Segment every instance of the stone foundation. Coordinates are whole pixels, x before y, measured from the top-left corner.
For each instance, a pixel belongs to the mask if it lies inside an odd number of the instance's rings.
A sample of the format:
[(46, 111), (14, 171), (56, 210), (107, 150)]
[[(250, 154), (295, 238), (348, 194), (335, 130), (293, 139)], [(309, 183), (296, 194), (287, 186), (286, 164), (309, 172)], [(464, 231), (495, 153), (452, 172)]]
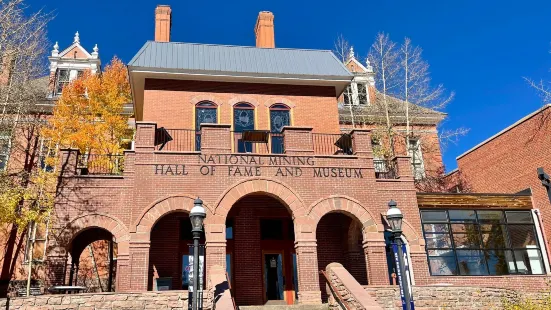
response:
[(52, 310), (56, 309), (73, 310), (82, 310), (103, 309), (107, 310), (122, 309), (131, 309), (142, 310), (149, 309), (172, 310), (187, 310), (188, 306), (188, 291), (168, 291), (166, 292), (123, 293), (98, 293), (66, 295), (45, 295), (32, 297), (14, 298), (9, 300), (9, 308), (7, 299), (0, 299), (0, 309), (20, 310), (27, 309), (31, 309)]
[[(413, 291), (414, 293), (415, 306), (417, 310), (438, 310), (445, 309), (456, 310), (479, 309), (503, 309), (502, 302), (505, 299), (511, 300), (520, 297), (518, 293), (512, 290), (505, 289), (491, 288), (456, 286), (416, 286)], [(398, 286), (366, 286), (365, 289), (385, 310), (402, 310)]]

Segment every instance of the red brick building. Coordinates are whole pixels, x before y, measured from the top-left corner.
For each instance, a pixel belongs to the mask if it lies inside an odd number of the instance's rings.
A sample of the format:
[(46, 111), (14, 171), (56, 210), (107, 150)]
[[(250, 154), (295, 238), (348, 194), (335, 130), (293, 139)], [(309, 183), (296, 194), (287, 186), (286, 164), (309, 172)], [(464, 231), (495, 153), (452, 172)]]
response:
[[(518, 193), (527, 190), (532, 193), (534, 207), (538, 212), (546, 236), (551, 236), (551, 205), (545, 188), (538, 177), (537, 168), (543, 167), (546, 172), (551, 171), (551, 140), (549, 136), (551, 125), (549, 118), (551, 111), (551, 105), (546, 105), (526, 116), (515, 123), (489, 138), (457, 157), (458, 169), (449, 174), (450, 179), (459, 172), (473, 192)], [(551, 245), (547, 237), (547, 248)]]
[[(263, 304), (270, 300), (283, 300), (288, 303), (318, 303), (326, 300), (325, 281), (319, 272), (332, 262), (340, 262), (361, 285), (381, 286), (391, 284), (392, 261), (388, 259), (388, 229), (385, 218), (388, 200), (394, 199), (404, 214), (404, 235), (412, 265), (411, 282), (417, 285), (443, 284), (476, 285), (532, 290), (544, 289), (549, 267), (539, 221), (534, 220), (530, 195), (495, 195), (488, 199), (449, 195), (416, 195), (410, 156), (393, 157), (392, 172), (375, 168), (371, 131), (363, 128), (342, 132), (347, 125), (339, 116), (338, 98), (356, 77), (329, 51), (275, 48), (274, 17), (271, 12), (260, 12), (255, 29), (257, 47), (229, 46), (170, 42), (171, 9), (165, 5), (156, 8), (155, 41), (146, 42), (127, 66), (133, 91), (136, 126), (133, 148), (124, 154), (122, 169), (103, 171), (81, 166), (77, 150), (62, 151), (62, 170), (47, 258), (47, 279), (50, 284), (74, 284), (79, 252), (88, 244), (100, 240), (114, 240), (117, 244), (115, 290), (123, 292), (187, 288), (188, 245), (191, 241), (189, 213), (197, 196), (203, 200), (207, 211), (204, 229), (206, 276), (221, 268), (227, 271), (237, 305)], [(429, 127), (443, 117), (436, 113)]]

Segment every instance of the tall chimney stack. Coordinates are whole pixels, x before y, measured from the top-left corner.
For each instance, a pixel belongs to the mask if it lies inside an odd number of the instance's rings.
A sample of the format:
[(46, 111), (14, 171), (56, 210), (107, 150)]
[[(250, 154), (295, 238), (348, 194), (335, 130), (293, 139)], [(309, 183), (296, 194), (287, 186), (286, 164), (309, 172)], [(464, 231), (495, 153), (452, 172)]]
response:
[(155, 10), (155, 41), (160, 42), (170, 42), (171, 20), (171, 9), (169, 5), (158, 5)]
[(274, 16), (272, 12), (267, 11), (263, 11), (259, 13), (255, 28), (256, 42), (256, 47), (263, 48), (275, 48), (274, 27)]

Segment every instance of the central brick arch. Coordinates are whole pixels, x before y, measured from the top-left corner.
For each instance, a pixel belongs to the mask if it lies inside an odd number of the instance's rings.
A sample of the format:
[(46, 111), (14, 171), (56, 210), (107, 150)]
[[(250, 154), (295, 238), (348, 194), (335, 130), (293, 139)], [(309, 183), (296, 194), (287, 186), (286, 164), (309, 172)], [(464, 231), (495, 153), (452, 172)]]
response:
[(293, 218), (303, 217), (305, 214), (305, 209), (303, 201), (289, 186), (280, 181), (266, 178), (254, 178), (241, 181), (231, 187), (223, 193), (219, 199), (213, 212), (216, 219), (217, 224), (224, 224), (228, 214), (233, 205), (240, 199), (247, 195), (254, 193), (264, 193), (277, 199), (285, 205), (290, 211)]
[[(157, 200), (143, 210), (136, 220), (132, 228), (132, 232), (145, 233), (149, 234), (151, 230), (157, 221), (164, 216), (170, 213), (184, 211), (189, 213), (193, 207), (194, 201), (197, 197), (185, 194), (177, 194)], [(207, 219), (212, 213), (210, 208), (205, 202), (203, 204), (207, 212)]]

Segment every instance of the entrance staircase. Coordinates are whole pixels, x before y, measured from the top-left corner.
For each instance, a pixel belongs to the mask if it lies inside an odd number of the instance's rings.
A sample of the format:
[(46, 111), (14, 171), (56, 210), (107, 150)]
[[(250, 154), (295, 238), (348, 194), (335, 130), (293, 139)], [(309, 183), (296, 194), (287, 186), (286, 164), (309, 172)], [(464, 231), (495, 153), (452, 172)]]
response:
[(306, 304), (288, 305), (283, 301), (271, 301), (264, 305), (246, 306), (237, 306), (233, 297), (233, 293), (226, 274), (221, 267), (217, 268), (219, 272), (211, 275), (211, 282), (214, 286), (212, 297), (214, 301), (213, 305), (215, 310), (315, 310), (349, 310), (353, 309), (370, 310), (384, 310), (373, 297), (368, 294), (365, 290), (341, 264), (336, 263), (332, 263), (327, 266), (326, 271), (321, 271), (320, 276), (324, 277), (327, 283), (329, 299), (327, 304)]

